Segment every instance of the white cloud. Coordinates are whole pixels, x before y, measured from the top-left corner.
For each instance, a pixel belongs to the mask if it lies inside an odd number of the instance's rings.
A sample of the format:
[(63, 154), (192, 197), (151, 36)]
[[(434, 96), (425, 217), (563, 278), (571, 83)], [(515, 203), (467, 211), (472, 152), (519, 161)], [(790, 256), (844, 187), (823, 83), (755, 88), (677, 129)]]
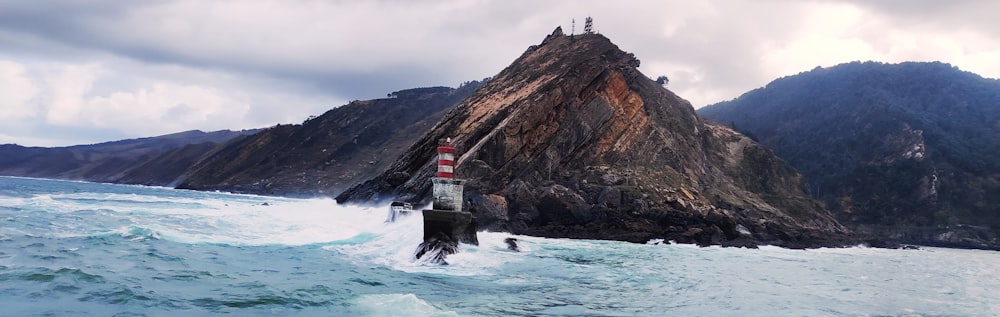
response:
[(795, 34), (788, 42), (772, 43), (763, 50), (768, 53), (761, 55), (760, 59), (767, 71), (767, 77), (774, 78), (793, 74), (808, 70), (817, 66), (831, 66), (841, 63), (857, 60), (866, 60), (875, 55), (874, 49), (868, 42), (854, 34), (863, 23), (872, 24), (874, 17), (868, 16), (864, 12), (849, 4), (831, 4), (817, 5), (802, 13), (809, 22), (795, 28)]
[(812, 7), (807, 14), (808, 23), (800, 25), (798, 34), (789, 41), (766, 49), (762, 59), (771, 78), (795, 74), (817, 66), (827, 67), (851, 61), (865, 61), (869, 60), (894, 63), (909, 61), (940, 61), (953, 64), (967, 70), (971, 70), (988, 77), (1000, 77), (1000, 64), (996, 63), (1000, 54), (1000, 47), (993, 38), (995, 34), (967, 28), (943, 28), (932, 19), (919, 21), (903, 20), (850, 3), (821, 3)]
[[(214, 89), (170, 83), (159, 82), (147, 87), (142, 87), (135, 91), (114, 93), (106, 96), (94, 96), (86, 100), (88, 110), (83, 119), (94, 126), (120, 129), (149, 135), (162, 134), (184, 130), (188, 127), (202, 126), (211, 129), (216, 125), (242, 121), (249, 107), (247, 103), (222, 94)], [(214, 122), (208, 121), (213, 118), (218, 120)]]
[(0, 124), (10, 124), (17, 121), (35, 116), (37, 110), (32, 102), (38, 93), (40, 89), (26, 77), (25, 69), (22, 65), (13, 62), (0, 60)]
[(48, 74), (44, 79), (46, 99), (41, 106), (46, 109), (46, 123), (59, 126), (69, 126), (89, 123), (81, 120), (87, 119), (83, 115), (85, 111), (84, 96), (90, 90), (99, 70), (98, 65), (46, 65)]
[[(122, 69), (97, 63), (79, 64), (57, 63), (19, 63), (3, 60), (0, 64), (0, 101), (5, 105), (0, 112), (0, 142), (32, 142), (27, 145), (71, 145), (75, 142), (90, 143), (109, 140), (63, 135), (46, 131), (65, 129), (81, 132), (92, 131), (100, 135), (112, 133), (123, 138), (146, 137), (194, 129), (211, 130), (256, 128), (281, 123), (297, 123), (309, 116), (326, 110), (342, 101), (320, 96), (298, 96), (285, 92), (260, 89), (231, 76), (175, 67), (138, 69), (126, 67)], [(97, 90), (97, 85), (105, 81), (128, 82), (128, 85), (115, 84)], [(39, 132), (67, 140), (62, 141), (40, 137)]]

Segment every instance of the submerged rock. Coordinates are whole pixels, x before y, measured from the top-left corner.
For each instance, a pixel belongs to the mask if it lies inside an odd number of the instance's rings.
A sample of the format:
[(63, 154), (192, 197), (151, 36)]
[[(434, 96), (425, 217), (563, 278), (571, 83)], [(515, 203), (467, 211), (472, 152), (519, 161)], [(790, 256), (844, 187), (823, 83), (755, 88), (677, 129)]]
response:
[(447, 261), (445, 260), (447, 256), (458, 252), (458, 242), (447, 235), (440, 232), (430, 237), (425, 239), (418, 247), (415, 253), (415, 258), (423, 263), (446, 265), (448, 265)]
[(516, 252), (520, 252), (520, 248), (517, 243), (518, 240), (514, 238), (510, 237), (509, 237), (504, 240), (504, 241), (507, 246), (508, 250), (510, 250)]

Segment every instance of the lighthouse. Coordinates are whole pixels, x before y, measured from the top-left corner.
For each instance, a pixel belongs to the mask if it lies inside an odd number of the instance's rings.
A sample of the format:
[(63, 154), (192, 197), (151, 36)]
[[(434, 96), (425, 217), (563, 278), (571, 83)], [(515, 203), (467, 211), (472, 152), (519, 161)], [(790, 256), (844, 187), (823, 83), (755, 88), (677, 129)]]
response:
[(432, 209), (423, 210), (424, 234), (424, 241), (418, 248), (415, 257), (419, 259), (426, 254), (433, 254), (437, 262), (444, 263), (444, 255), (456, 253), (458, 243), (478, 245), (476, 221), (471, 213), (463, 210), (463, 200), (464, 180), (454, 178), (455, 173), (456, 151), (450, 139), (440, 140), (437, 149), (437, 166), (436, 177), (432, 178), (432, 192), (433, 198)]
[(464, 189), (463, 180), (454, 179), (455, 148), (451, 143), (451, 139), (449, 138), (441, 142), (437, 148), (437, 168), (436, 177), (432, 178), (433, 188), (433, 209), (460, 212), (462, 211), (463, 188)]

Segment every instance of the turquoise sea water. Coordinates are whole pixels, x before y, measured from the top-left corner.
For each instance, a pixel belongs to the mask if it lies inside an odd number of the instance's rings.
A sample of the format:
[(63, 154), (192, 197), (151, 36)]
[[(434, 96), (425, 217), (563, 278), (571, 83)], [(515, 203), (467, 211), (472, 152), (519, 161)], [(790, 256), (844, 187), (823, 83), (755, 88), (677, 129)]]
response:
[(932, 248), (897, 250), (862, 248), (795, 250), (767, 247), (759, 249), (709, 248), (666, 244), (648, 245), (603, 241), (554, 239), (519, 236), (523, 252), (506, 251), (505, 233), (480, 233), (481, 246), (462, 246), (462, 252), (449, 257), (450, 266), (427, 265), (411, 259), (422, 234), (420, 215), (414, 215), (392, 224), (383, 223), (386, 209), (339, 206), (329, 199), (291, 199), (142, 187), (0, 177), (0, 316), (205, 316), (209, 315), (258, 316), (808, 316), (1000, 316), (1000, 252)]

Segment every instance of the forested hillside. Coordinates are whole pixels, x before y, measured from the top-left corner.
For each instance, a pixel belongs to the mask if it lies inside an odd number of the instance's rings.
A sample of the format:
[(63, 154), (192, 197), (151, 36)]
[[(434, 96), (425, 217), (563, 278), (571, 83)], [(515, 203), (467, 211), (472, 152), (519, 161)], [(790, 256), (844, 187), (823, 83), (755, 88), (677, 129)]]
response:
[(700, 115), (735, 128), (756, 139), (807, 176), (813, 196), (822, 200), (845, 223), (906, 242), (944, 245), (996, 248), (1000, 219), (1000, 81), (982, 77), (943, 63), (912, 63), (890, 64), (871, 62), (856, 62), (828, 68), (821, 68), (773, 81), (763, 88), (751, 91), (734, 100), (700, 109)]

